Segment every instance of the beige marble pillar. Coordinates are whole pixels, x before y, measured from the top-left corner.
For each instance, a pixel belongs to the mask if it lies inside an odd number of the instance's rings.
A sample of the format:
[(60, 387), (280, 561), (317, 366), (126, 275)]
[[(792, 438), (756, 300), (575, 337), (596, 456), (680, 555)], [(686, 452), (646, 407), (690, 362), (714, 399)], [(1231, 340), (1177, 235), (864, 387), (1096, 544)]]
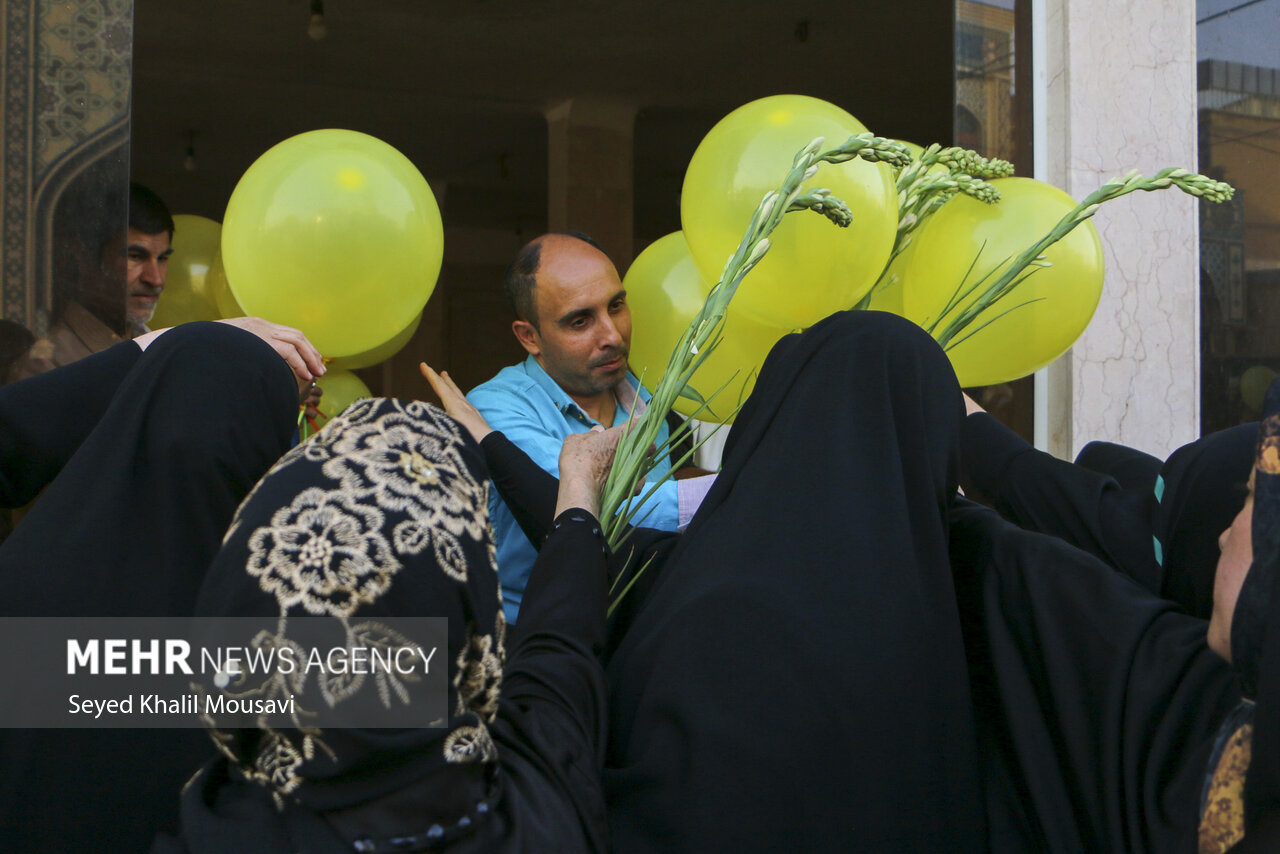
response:
[(614, 101), (574, 97), (557, 103), (546, 111), (549, 135), (548, 158), (548, 227), (550, 231), (580, 231), (591, 235), (613, 259), (620, 272), (625, 272), (633, 257), (633, 134), (636, 111), (632, 105)]
[[(1175, 190), (1129, 196), (1105, 205), (1094, 220), (1105, 248), (1107, 271), (1103, 296), (1095, 317), (1074, 349), (1048, 370), (1048, 450), (1069, 457), (1091, 439), (1115, 440), (1161, 456), (1199, 435), (1198, 224), (1195, 200)], [(1169, 165), (1196, 169), (1197, 153), (1194, 4), (1151, 0), (1044, 0), (1044, 108), (1047, 133), (1042, 179), (1061, 187), (1079, 201), (1109, 178), (1135, 168), (1147, 175)]]

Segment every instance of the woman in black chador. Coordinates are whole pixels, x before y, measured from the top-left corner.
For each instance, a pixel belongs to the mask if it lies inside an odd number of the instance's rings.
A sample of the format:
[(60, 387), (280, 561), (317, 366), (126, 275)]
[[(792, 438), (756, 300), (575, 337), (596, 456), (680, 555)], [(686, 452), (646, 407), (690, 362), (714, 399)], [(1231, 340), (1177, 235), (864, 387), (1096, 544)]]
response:
[[(20, 507), (44, 490), (33, 508), (0, 548), (0, 617), (149, 617), (190, 615), (201, 580), (235, 509), (254, 483), (287, 448), (297, 414), (299, 381), (323, 371), (320, 355), (298, 331), (251, 317), (225, 323), (200, 323), (153, 332), (56, 370), (0, 388), (0, 503)], [(177, 790), (210, 753), (194, 730), (0, 730), (0, 850), (32, 852), (134, 852), (145, 849), (158, 828), (176, 826)]]
[(1280, 619), (1274, 581), (1280, 570), (1280, 382), (1268, 394), (1244, 506), (1222, 534), (1209, 621), (1185, 614), (1175, 603), (1157, 598), (1130, 578), (1059, 539), (1021, 530), (982, 507), (960, 504), (953, 515), (952, 546), (982, 742), (993, 851), (1242, 852), (1280, 850)]
[(948, 554), (947, 508), (956, 488), (956, 431), (964, 410), (954, 372), (933, 339), (905, 320), (873, 311), (836, 315), (775, 346), (726, 443), (721, 475), (640, 601), (609, 665), (611, 739), (606, 774), (612, 837), (617, 851), (977, 851), (985, 847), (973, 716)]
[[(488, 474), (480, 448), (455, 421), (427, 403), (374, 399), (359, 401), (271, 469), (240, 508), (200, 594), (198, 612), (202, 616), (333, 617), (366, 627), (395, 616), (447, 618), (447, 718), (433, 723), (424, 711), (421, 729), (256, 728), (213, 731), (223, 756), (201, 772), (183, 792), (182, 838), (158, 841), (157, 852), (370, 852), (442, 850), (462, 852), (587, 852), (607, 849), (600, 767), (604, 743), (604, 676), (598, 656), (605, 639), (606, 555), (597, 521), (599, 487), (608, 470), (618, 431), (572, 436), (563, 449), (555, 519), (531, 577), (518, 627), (508, 634), (504, 623), (488, 516)], [(371, 677), (335, 701), (338, 708), (379, 690)], [(423, 696), (411, 686), (394, 702), (419, 703)], [(319, 702), (314, 687), (300, 696)]]
[[(611, 740), (605, 777), (616, 851), (936, 850), (1193, 852), (1280, 850), (1280, 633), (1273, 583), (1280, 568), (1280, 382), (1272, 389), (1258, 433), (1251, 498), (1222, 537), (1209, 620), (1192, 617), (1126, 575), (1060, 538), (1022, 530), (988, 509), (956, 497), (952, 476), (960, 397), (946, 359), (927, 336), (901, 320), (871, 312), (836, 316), (774, 349), (726, 447), (724, 471), (684, 536), (635, 530), (626, 572), (656, 555), (612, 627), (616, 653), (609, 664)], [(428, 374), (447, 405), (480, 439), (503, 494), (535, 544), (547, 533), (550, 480), (484, 424), (452, 385)], [(1238, 434), (1166, 463), (1238, 458)], [(1203, 471), (1178, 488), (1171, 512), (1202, 499)], [(1199, 543), (1201, 513), (1193, 525), (1169, 524)]]
[[(776, 345), (730, 435), (717, 481), (683, 536), (638, 529), (616, 559), (626, 573), (656, 556), (623, 603), (611, 632), (612, 657), (608, 665), (610, 742), (605, 771), (611, 841), (616, 852), (980, 851), (986, 846), (972, 707), (948, 554), (947, 509), (956, 487), (956, 431), (964, 410), (955, 376), (941, 349), (913, 323), (879, 312), (849, 312), (835, 316)], [(535, 545), (546, 531), (548, 485), (537, 488), (539, 472), (521, 476), (519, 454), (493, 433), (481, 442), (500, 489)], [(480, 437), (487, 428), (449, 384), (432, 381), (444, 401)]]
[(967, 495), (989, 505), (1020, 527), (1058, 536), (1137, 580), (1150, 591), (1181, 606), (1187, 613), (1207, 620), (1212, 610), (1214, 572), (1218, 554), (1217, 539), (1238, 508), (1241, 487), (1251, 468), (1258, 423), (1245, 424), (1211, 434), (1179, 448), (1164, 461), (1125, 446), (1096, 441), (1086, 446), (1074, 464), (1039, 451), (967, 398), (968, 414), (961, 426), (962, 484)]

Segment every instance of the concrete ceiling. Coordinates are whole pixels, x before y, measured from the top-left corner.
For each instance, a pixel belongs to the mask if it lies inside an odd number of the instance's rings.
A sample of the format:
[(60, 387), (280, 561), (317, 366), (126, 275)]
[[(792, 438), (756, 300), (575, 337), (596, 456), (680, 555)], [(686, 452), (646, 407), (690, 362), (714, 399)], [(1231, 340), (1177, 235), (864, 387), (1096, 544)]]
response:
[[(678, 227), (678, 193), (685, 166), (702, 135), (725, 113), (752, 98), (791, 91), (838, 102), (879, 134), (923, 141), (950, 138), (953, 106), (953, 6), (951, 0), (823, 3), (782, 0), (648, 0), (324, 0), (327, 35), (319, 42), (308, 38), (309, 0), (135, 0), (132, 166), (134, 178), (157, 189), (175, 211), (219, 219), (238, 177), (266, 148), (293, 134), (321, 127), (349, 127), (380, 137), (403, 151), (435, 186), (446, 188), (445, 227), (503, 229), (529, 236), (545, 228), (547, 149), (544, 109), (568, 97), (605, 98), (635, 107), (636, 235), (645, 241)], [(190, 132), (198, 169), (182, 168)]]

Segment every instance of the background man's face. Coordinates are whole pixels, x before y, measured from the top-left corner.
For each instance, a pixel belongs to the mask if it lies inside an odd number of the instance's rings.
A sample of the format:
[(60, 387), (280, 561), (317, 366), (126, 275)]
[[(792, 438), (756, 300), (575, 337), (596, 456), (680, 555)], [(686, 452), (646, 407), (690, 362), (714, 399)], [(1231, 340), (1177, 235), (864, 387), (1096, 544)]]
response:
[(129, 321), (136, 325), (145, 324), (150, 321), (165, 283), (168, 260), (172, 252), (169, 232), (148, 234), (130, 226), (128, 230), (126, 250), (126, 310)]
[(571, 396), (592, 396), (611, 389), (626, 376), (631, 330), (631, 321), (625, 291), (613, 265), (604, 254), (583, 242), (570, 239), (544, 244), (535, 293), (539, 322), (532, 352), (549, 375)]

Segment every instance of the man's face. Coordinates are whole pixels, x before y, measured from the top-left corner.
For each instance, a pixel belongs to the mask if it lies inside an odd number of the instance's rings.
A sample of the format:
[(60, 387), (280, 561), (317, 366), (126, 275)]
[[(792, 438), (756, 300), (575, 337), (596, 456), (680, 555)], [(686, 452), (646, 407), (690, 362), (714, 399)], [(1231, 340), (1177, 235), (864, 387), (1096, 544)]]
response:
[(1219, 539), (1220, 553), (1215, 576), (1213, 595), (1214, 602), (1208, 632), (1208, 645), (1228, 662), (1232, 661), (1230, 646), (1232, 620), (1241, 588), (1252, 564), (1253, 476), (1249, 483), (1249, 492), (1243, 507)]
[(135, 228), (129, 227), (125, 252), (127, 261), (126, 274), (126, 311), (131, 324), (139, 325), (148, 323), (153, 315), (161, 292), (165, 284), (168, 260), (172, 252), (170, 235), (167, 231), (156, 234), (148, 234)]
[(572, 397), (590, 397), (611, 389), (625, 378), (631, 331), (631, 319), (625, 291), (614, 266), (604, 254), (584, 242), (571, 238), (560, 238), (543, 244), (535, 291), (539, 323), (537, 329), (521, 320), (516, 322), (516, 333), (521, 342), (553, 379)]

